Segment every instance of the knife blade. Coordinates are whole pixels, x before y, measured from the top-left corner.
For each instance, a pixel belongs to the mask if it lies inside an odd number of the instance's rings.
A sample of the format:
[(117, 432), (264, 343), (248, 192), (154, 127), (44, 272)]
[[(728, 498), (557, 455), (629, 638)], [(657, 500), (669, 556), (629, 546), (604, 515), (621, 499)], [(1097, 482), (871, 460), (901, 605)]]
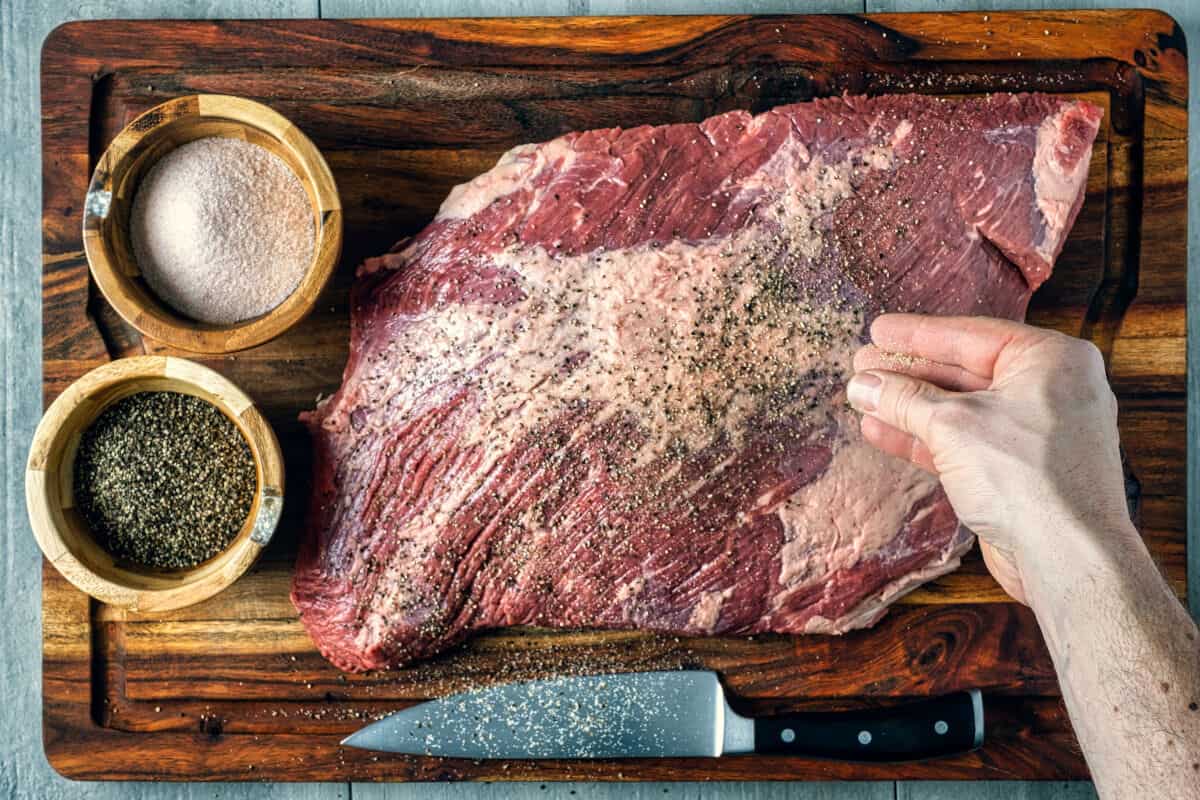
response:
[(695, 670), (570, 677), (496, 685), (415, 705), (368, 725), (343, 740), (345, 746), (386, 752), (478, 759), (601, 759), (655, 757), (707, 757), (751, 753), (788, 754), (846, 760), (889, 761), (915, 760), (965, 752), (980, 747), (983, 740), (983, 701), (977, 689), (896, 707), (858, 711), (812, 712), (775, 717), (747, 718), (732, 711), (715, 672)]

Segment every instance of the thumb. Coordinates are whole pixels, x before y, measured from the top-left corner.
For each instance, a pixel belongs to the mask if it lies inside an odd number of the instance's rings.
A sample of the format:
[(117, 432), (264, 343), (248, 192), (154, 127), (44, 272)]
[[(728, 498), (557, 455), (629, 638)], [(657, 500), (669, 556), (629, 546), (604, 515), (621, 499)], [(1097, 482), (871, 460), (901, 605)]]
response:
[(847, 387), (847, 399), (855, 410), (874, 417), (929, 444), (931, 423), (935, 408), (949, 399), (950, 394), (935, 385), (905, 374), (878, 370), (871, 370), (854, 374)]

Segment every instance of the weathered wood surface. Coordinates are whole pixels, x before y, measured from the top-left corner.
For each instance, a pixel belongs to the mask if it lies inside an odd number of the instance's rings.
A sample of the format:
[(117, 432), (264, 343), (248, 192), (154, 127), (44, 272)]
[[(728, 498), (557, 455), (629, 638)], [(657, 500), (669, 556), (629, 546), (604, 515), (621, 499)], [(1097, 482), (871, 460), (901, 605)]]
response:
[[(284, 439), (293, 496), (303, 496), (308, 456), (293, 415), (336, 384), (345, 352), (346, 292), (355, 262), (424, 224), (449, 186), (482, 171), (504, 147), (576, 127), (699, 118), (732, 107), (758, 107), (841, 90), (971, 92), (999, 88), (1040, 88), (1102, 99), (1112, 113), (1090, 174), (1088, 203), (1056, 276), (1035, 301), (1032, 320), (1095, 338), (1105, 348), (1122, 404), (1124, 441), (1143, 487), (1146, 538), (1177, 589), (1185, 591), (1184, 398), (1185, 65), (1169, 20), (1135, 14), (1102, 18), (1065, 12), (1034, 18), (940, 16), (771, 20), (596, 21), (156, 24), (131, 31), (128, 23), (67, 27), (51, 40), (44, 65), (44, 351), (47, 400), (87, 368), (115, 356), (151, 350), (91, 292), (79, 247), (78, 205), (90, 160), (120, 125), (151, 104), (188, 91), (228, 91), (266, 101), (296, 121), (327, 153), (344, 196), (348, 247), (326, 307), (287, 337), (234, 358), (207, 361), (256, 396)], [(182, 617), (125, 619), (91, 603), (47, 572), (45, 590), (47, 748), (56, 766), (78, 776), (286, 779), (493, 778), (500, 779), (1022, 777), (1070, 778), (1084, 775), (1031, 615), (1005, 602), (978, 562), (914, 596), (875, 632), (838, 639), (665, 641), (639, 635), (504, 633), (479, 640), (452, 656), (385, 678), (340, 676), (313, 653), (285, 599), (286, 573), (299, 519), (286, 517), (275, 556), (230, 592)], [(600, 669), (702, 663), (720, 669), (743, 706), (763, 710), (880, 702), (972, 684), (996, 691), (990, 746), (978, 754), (935, 764), (870, 768), (786, 759), (573, 764), (474, 764), (337, 752), (336, 740), (368, 715), (494, 675), (499, 665), (532, 676), (574, 657)], [(1134, 52), (1152, 52), (1153, 58), (1137, 68)]]
[(0, 796), (17, 800), (149, 800), (162, 797), (180, 800), (343, 800), (351, 794), (348, 784), (269, 785), (237, 784), (172, 785), (68, 782), (50, 768), (44, 757), (41, 726), (41, 628), (39, 620), (42, 557), (27, 523), (23, 495), (24, 467), (28, 446), (42, 410), (41, 361), (36, 343), (40, 332), (41, 238), (38, 203), (41, 165), (39, 155), (38, 65), (41, 42), (52, 28), (66, 19), (81, 17), (190, 16), (263, 17), (317, 16), (317, 0), (209, 0), (181, 3), (176, 0), (93, 0), (65, 3), (15, 0), (0, 4), (0, 52), (3, 56), (0, 90), (0, 248), (0, 316), (4, 333), (0, 340), (0, 396), (5, 410), (0, 419), (0, 436), (4, 449), (4, 479), (0, 487), (0, 544), (3, 550), (3, 590), (6, 619), (0, 630), (0, 724), (5, 732), (0, 762)]

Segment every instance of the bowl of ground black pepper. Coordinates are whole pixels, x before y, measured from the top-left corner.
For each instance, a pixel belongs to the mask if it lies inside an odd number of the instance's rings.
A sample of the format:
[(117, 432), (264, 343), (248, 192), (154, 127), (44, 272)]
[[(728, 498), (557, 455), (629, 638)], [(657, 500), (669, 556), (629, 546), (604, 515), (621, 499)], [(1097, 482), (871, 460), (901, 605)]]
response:
[(292, 328), (315, 307), (341, 256), (342, 214), (337, 189), (327, 163), (312, 142), (282, 115), (257, 102), (226, 95), (191, 95), (170, 100), (140, 115), (114, 138), (96, 164), (84, 203), (84, 247), (94, 281), (114, 311), (142, 334), (180, 349), (201, 353), (228, 353), (256, 346)]
[(145, 612), (175, 609), (207, 599), (235, 581), (252, 565), (273, 534), (283, 505), (284, 473), (280, 449), (272, 429), (247, 396), (231, 382), (207, 367), (176, 357), (142, 356), (118, 360), (89, 372), (66, 389), (47, 410), (34, 436), (26, 471), (26, 498), (32, 529), (45, 556), (74, 586), (108, 604)]

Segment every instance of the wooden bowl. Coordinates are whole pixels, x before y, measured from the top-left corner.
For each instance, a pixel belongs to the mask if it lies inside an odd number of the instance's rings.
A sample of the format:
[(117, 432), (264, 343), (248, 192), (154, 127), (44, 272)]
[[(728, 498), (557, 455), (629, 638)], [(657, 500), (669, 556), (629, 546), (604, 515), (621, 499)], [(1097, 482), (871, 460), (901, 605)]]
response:
[[(95, 167), (84, 206), (83, 241), (92, 276), (102, 293), (122, 318), (143, 334), (175, 348), (202, 353), (225, 353), (245, 349), (272, 339), (297, 323), (311, 310), (332, 275), (340, 255), (342, 239), (342, 212), (335, 183), (323, 156), (304, 134), (274, 110), (250, 100), (224, 95), (192, 95), (174, 99), (153, 108), (136, 118), (117, 135)], [(212, 325), (187, 318), (160, 300), (141, 277), (130, 242), (129, 221), (134, 195), (143, 176), (164, 154), (189, 141), (212, 136), (239, 138), (264, 147), (283, 159), (303, 183), (313, 209), (316, 240), (312, 262), (297, 288), (276, 308), (258, 317), (228, 326)]]
[[(32, 528), (43, 554), (74, 586), (103, 602), (137, 611), (164, 611), (196, 603), (222, 591), (250, 567), (272, 536), (282, 510), (284, 481), (283, 463), (279, 444), (270, 426), (240, 389), (213, 370), (179, 357), (141, 356), (119, 360), (92, 370), (68, 387), (53, 403), (42, 418), (33, 440), (26, 470), (26, 500)], [(248, 518), (232, 543), (218, 555), (194, 567), (180, 570), (165, 570), (118, 562), (96, 542), (74, 504), (73, 477), (75, 459), (84, 430), (111, 404), (136, 392), (166, 390), (192, 395), (212, 403), (234, 423), (248, 444), (256, 467), (257, 487)]]

